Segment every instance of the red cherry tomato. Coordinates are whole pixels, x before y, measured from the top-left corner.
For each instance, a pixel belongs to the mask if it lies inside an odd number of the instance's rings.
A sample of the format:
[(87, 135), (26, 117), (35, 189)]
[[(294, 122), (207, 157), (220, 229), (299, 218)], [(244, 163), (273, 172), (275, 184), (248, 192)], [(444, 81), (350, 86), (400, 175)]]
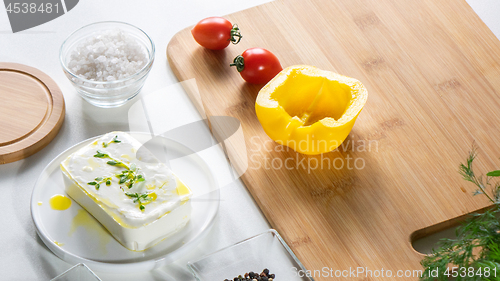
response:
[(213, 50), (218, 50), (226, 48), (231, 41), (235, 45), (240, 41), (242, 37), (240, 33), (237, 24), (233, 25), (227, 20), (223, 18), (219, 17), (209, 17), (198, 22), (191, 31), (194, 38), (197, 43), (206, 48)]
[(278, 74), (283, 69), (278, 59), (274, 54), (267, 50), (262, 48), (250, 48), (243, 52), (243, 54), (235, 58), (231, 66), (236, 66), (242, 78), (246, 81), (253, 84), (264, 84), (268, 82)]

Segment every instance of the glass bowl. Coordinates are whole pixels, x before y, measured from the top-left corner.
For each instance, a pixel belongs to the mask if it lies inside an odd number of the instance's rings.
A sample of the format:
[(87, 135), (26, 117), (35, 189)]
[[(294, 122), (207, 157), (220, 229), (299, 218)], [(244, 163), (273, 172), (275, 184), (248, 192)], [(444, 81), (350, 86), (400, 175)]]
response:
[(83, 263), (79, 263), (56, 277), (50, 280), (51, 281), (101, 281), (101, 279), (84, 264)]
[[(142, 30), (132, 25), (126, 23), (109, 21), (107, 22), (99, 22), (88, 25), (81, 28), (72, 33), (63, 43), (60, 49), (60, 62), (63, 68), (65, 74), (81, 96), (90, 103), (96, 106), (103, 107), (114, 107), (122, 105), (137, 95), (143, 86), (154, 61), (155, 53), (155, 47), (151, 38)], [(132, 75), (125, 78), (112, 81), (94, 81), (86, 79), (72, 72), (68, 66), (71, 54), (79, 44), (89, 37), (108, 30), (115, 30), (116, 28), (136, 40), (142, 48), (147, 58), (145, 65), (139, 71)]]
[(299, 281), (315, 281), (311, 278), (305, 275), (306, 270), (302, 264), (274, 228), (263, 233), (252, 237), (217, 251), (198, 260), (193, 262), (188, 262), (188, 267), (192, 272), (196, 280), (201, 281), (225, 280), (226, 279), (233, 280), (233, 278), (251, 271), (257, 273), (261, 273), (265, 268), (269, 269), (270, 273), (275, 274), (276, 280)]

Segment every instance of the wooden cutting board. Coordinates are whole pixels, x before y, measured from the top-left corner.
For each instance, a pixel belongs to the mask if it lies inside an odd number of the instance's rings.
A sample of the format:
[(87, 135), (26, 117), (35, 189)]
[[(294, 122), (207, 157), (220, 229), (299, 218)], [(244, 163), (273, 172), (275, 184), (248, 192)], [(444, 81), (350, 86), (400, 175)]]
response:
[(21, 64), (0, 62), (0, 164), (13, 162), (27, 157), (37, 152), (49, 144), (57, 134), (62, 125), (65, 114), (65, 107), (63, 94), (57, 85), (48, 75), (37, 69)]
[[(167, 49), (169, 64), (180, 81), (195, 78), (200, 92), (202, 104), (193, 96), (199, 110), (210, 116), (231, 116), (240, 119), (246, 143), (246, 150), (233, 149), (232, 159), (247, 160), (249, 166), (242, 179), (269, 221), (282, 235), (308, 269), (317, 270), (327, 267), (336, 270), (363, 267), (372, 270), (405, 270), (422, 269), (419, 263), (423, 256), (412, 248), (411, 240), (451, 224), (449, 220), (489, 205), (485, 198), (471, 196), (475, 186), (462, 180), (457, 166), (465, 160), (474, 141), (479, 148), (479, 157), (475, 166), (478, 173), (499, 167), (500, 111), (500, 43), (464, 0), (309, 0), (277, 1), (227, 16), (230, 21), (238, 24), (244, 37), (241, 43), (221, 51), (210, 51), (199, 46), (193, 39), (188, 28), (175, 35)], [(264, 47), (276, 54), (284, 67), (297, 64), (308, 64), (356, 78), (364, 83), (369, 93), (368, 101), (352, 131), (339, 151), (317, 156), (306, 156), (285, 150), (267, 137), (255, 116), (254, 101), (261, 86), (246, 84), (235, 70), (228, 66), (234, 57), (250, 47)], [(388, 280), (400, 278), (380, 278), (360, 276), (359, 280)], [(288, 158), (288, 168), (276, 168)], [(312, 169), (315, 163), (323, 163), (323, 168)], [(331, 280), (317, 274), (315, 280)]]

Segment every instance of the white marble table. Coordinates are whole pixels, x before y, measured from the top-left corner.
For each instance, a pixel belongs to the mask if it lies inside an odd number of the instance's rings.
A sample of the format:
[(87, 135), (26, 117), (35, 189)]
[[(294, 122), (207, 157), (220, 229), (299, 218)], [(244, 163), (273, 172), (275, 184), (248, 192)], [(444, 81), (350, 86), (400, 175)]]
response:
[[(81, 0), (79, 4), (67, 14), (43, 25), (13, 35), (4, 9), (0, 9), (0, 61), (21, 63), (38, 68), (52, 77), (63, 91), (66, 103), (66, 118), (60, 133), (45, 149), (26, 159), (0, 166), (0, 210), (0, 280), (49, 280), (72, 266), (53, 255), (37, 236), (30, 214), (30, 196), (36, 179), (45, 166), (62, 151), (83, 140), (114, 130), (130, 130), (128, 114), (135, 101), (144, 99), (158, 91), (178, 82), (168, 66), (165, 49), (169, 41), (176, 32), (208, 16), (228, 14), (267, 2), (269, 0), (219, 0), (215, 1), (197, 0), (167, 1), (98, 0)], [(154, 65), (146, 84), (138, 98), (133, 102), (116, 109), (104, 110), (93, 107), (78, 97), (61, 70), (58, 59), (59, 46), (68, 34), (78, 28), (91, 22), (113, 20), (128, 22), (145, 30), (155, 41), (157, 51)], [(213, 228), (197, 248), (181, 259), (172, 264), (150, 272), (131, 274), (115, 274), (96, 272), (103, 280), (194, 280), (186, 266), (186, 262), (266, 230), (269, 225), (240, 180), (222, 186), (220, 209)], [(500, 9), (500, 2), (496, 0), (468, 0), (469, 3), (496, 35), (500, 37), (500, 20), (497, 16)], [(171, 95), (172, 103), (178, 104), (182, 115), (166, 117), (173, 122), (187, 122), (201, 118), (185, 94), (175, 90)], [(225, 165), (223, 160), (217, 165)]]

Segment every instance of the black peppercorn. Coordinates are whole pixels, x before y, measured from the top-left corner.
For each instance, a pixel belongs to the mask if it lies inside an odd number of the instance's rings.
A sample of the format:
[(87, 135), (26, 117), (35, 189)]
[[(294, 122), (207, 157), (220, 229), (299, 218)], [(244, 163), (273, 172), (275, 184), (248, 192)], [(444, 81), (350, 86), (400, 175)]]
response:
[[(275, 274), (268, 274), (270, 273), (269, 269), (265, 268), (260, 274), (252, 271), (249, 272), (234, 278), (233, 281), (245, 281), (243, 280), (250, 281), (273, 281), (275, 277)], [(232, 280), (226, 279), (223, 281), (230, 281)]]

